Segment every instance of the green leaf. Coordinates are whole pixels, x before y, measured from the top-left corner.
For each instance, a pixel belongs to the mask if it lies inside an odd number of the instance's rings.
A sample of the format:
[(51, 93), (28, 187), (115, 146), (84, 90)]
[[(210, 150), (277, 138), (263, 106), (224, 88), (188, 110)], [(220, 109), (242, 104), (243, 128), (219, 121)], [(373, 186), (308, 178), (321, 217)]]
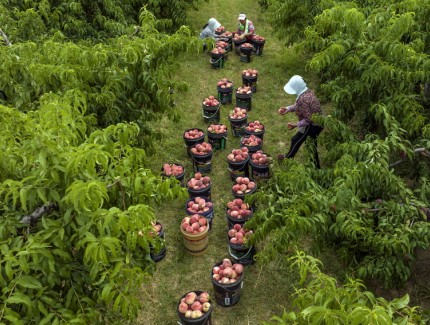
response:
[(31, 276), (26, 275), (22, 275), (24, 276), (19, 277), (16, 282), (19, 285), (25, 288), (34, 289), (42, 289), (42, 284), (35, 278)]
[(19, 292), (15, 292), (12, 296), (9, 297), (4, 301), (8, 304), (22, 304), (26, 305), (28, 309), (32, 309), (32, 302), (29, 296)]

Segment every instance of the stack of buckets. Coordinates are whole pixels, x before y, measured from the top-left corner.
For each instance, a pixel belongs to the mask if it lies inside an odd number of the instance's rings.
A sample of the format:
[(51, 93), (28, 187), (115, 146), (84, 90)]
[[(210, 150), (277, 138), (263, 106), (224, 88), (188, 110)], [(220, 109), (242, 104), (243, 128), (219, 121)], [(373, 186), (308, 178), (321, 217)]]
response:
[[(247, 63), (251, 62), (251, 55), (254, 49), (254, 47), (249, 43), (244, 43), (239, 47), (240, 49), (240, 62), (247, 62)], [(249, 46), (245, 46), (245, 44), (249, 44)]]
[(245, 131), (245, 127), (247, 123), (247, 117), (248, 119), (247, 113), (244, 117), (237, 119), (231, 118), (229, 115), (229, 118), (232, 134), (234, 137), (238, 137), (243, 136)]

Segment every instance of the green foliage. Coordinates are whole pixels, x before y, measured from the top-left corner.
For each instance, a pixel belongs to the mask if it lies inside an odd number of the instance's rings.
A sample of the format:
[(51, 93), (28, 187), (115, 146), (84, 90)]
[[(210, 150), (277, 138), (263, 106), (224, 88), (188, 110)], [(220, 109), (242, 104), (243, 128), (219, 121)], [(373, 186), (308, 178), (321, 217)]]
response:
[[(4, 130), (0, 136), (2, 153), (0, 160), (1, 177), (0, 192), (2, 218), (0, 220), (0, 285), (2, 289), (0, 296), (0, 322), (23, 324), (108, 323), (121, 318), (126, 321), (136, 317), (140, 303), (138, 298), (139, 288), (154, 269), (154, 263), (149, 257), (150, 246), (160, 247), (160, 239), (149, 235), (155, 218), (153, 207), (161, 202), (184, 196), (184, 190), (178, 186), (176, 180), (163, 180), (144, 167), (146, 163), (145, 151), (135, 147), (139, 128), (136, 124), (123, 123), (89, 133), (91, 119), (85, 118), (86, 104), (81, 100), (81, 95), (70, 91), (63, 97), (52, 94), (43, 97), (39, 111), (24, 114), (14, 109), (0, 106), (1, 120)], [(44, 216), (36, 223), (26, 225), (20, 222), (23, 215), (31, 213), (38, 207), (49, 202), (56, 202), (60, 209)]]
[(139, 126), (139, 143), (150, 153), (152, 149), (152, 140), (159, 139), (159, 135), (153, 129), (151, 124), (165, 116), (176, 119), (178, 114), (174, 109), (174, 99), (170, 92), (171, 89), (181, 90), (185, 86), (180, 82), (174, 82), (171, 77), (178, 63), (174, 60), (179, 53), (196, 50), (199, 43), (197, 39), (191, 36), (188, 28), (183, 27), (170, 36), (157, 31), (158, 22), (150, 12), (144, 10), (140, 13), (143, 37), (119, 37), (103, 44), (92, 45), (85, 42), (73, 43), (63, 41), (57, 38), (48, 40), (42, 44), (34, 43), (18, 43), (11, 47), (1, 47), (2, 65), (0, 69), (1, 80), (0, 87), (8, 96), (10, 105), (26, 112), (37, 109), (44, 96), (49, 97), (51, 93), (62, 94), (72, 91), (77, 101), (87, 104), (87, 114), (93, 114), (98, 122), (98, 126), (102, 127), (123, 122), (136, 122)]
[(158, 21), (158, 25), (163, 31), (171, 33), (176, 31), (183, 25), (187, 24), (186, 9), (191, 5), (195, 5), (200, 0), (154, 0), (105, 0), (101, 1), (81, 0), (72, 1), (60, 0), (29, 1), (9, 0), (1, 6), (2, 27), (14, 43), (25, 41), (36, 41), (59, 32), (70, 39), (79, 39), (88, 38), (96, 40), (100, 40), (134, 33), (138, 24), (140, 11), (142, 7), (154, 14)]
[[(324, 244), (335, 244), (340, 254), (349, 265), (352, 272), (361, 278), (374, 277), (381, 279), (386, 287), (403, 283), (409, 278), (416, 248), (429, 248), (430, 225), (420, 209), (429, 205), (426, 179), (421, 180), (422, 188), (418, 197), (389, 166), (392, 153), (403, 151), (409, 156), (413, 155), (409, 142), (402, 140), (402, 130), (394, 131), (383, 139), (371, 134), (363, 141), (359, 141), (343, 124), (328, 116), (325, 121), (327, 135), (325, 141), (333, 146), (326, 154), (329, 160), (337, 162), (332, 166), (328, 166), (323, 170), (315, 170), (304, 164), (298, 164), (293, 161), (287, 161), (285, 170), (276, 173), (259, 194), (254, 194), (254, 199), (258, 204), (258, 209), (248, 226), (255, 229), (255, 242), (268, 242), (261, 258), (270, 260), (286, 253), (306, 236), (313, 238), (312, 245), (317, 248)], [(393, 119), (387, 115), (388, 120)]]
[(306, 286), (296, 290), (294, 303), (295, 311), (285, 311), (281, 317), (274, 316), (270, 322), (265, 322), (266, 325), (273, 324), (341, 324), (426, 324), (419, 308), (409, 306), (409, 295), (389, 301), (382, 298), (377, 298), (371, 292), (367, 291), (360, 280), (348, 279), (345, 284), (339, 285), (335, 279), (320, 271), (321, 262), (302, 252), (298, 252), (290, 258), (292, 272), (298, 272), (300, 276), (300, 285)]

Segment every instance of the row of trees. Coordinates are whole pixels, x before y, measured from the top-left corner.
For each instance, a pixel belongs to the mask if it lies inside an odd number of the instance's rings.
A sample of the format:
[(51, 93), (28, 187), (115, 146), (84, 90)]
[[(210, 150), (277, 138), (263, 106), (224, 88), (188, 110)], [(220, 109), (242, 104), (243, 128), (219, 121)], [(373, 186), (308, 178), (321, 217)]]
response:
[[(303, 1), (299, 4), (294, 1), (267, 0), (259, 2), (267, 9), (272, 23), (294, 50), (309, 56), (307, 69), (321, 78), (317, 92), (323, 101), (330, 101), (332, 110), (317, 120), (326, 127), (320, 139), (325, 151), (322, 170), (314, 170), (310, 165), (287, 161), (284, 170), (279, 172), (268, 182), (263, 194), (256, 194), (254, 199), (260, 207), (248, 226), (256, 228), (254, 242), (268, 243), (259, 257), (272, 259), (286, 254), (307, 235), (316, 249), (325, 245), (334, 246), (348, 268), (349, 274), (362, 279), (377, 278), (387, 287), (401, 285), (410, 278), (416, 250), (429, 248), (430, 225), (427, 221), (430, 194), (428, 157), (429, 139), (429, 111), (430, 103), (427, 90), (430, 79), (430, 25), (427, 18), (430, 14), (430, 3), (426, 1)], [(312, 300), (312, 295), (323, 294), (316, 291), (309, 287), (311, 295), (300, 299), (302, 311), (309, 316), (312, 311), (305, 306), (327, 307), (323, 301)], [(315, 311), (325, 324), (336, 323), (337, 308)], [(285, 314), (282, 321), (293, 320)], [(407, 164), (407, 169), (402, 168), (400, 162)], [(386, 319), (396, 320), (393, 314)]]
[(186, 195), (175, 180), (164, 180), (147, 168), (147, 158), (159, 136), (150, 126), (164, 116), (175, 120), (171, 91), (185, 89), (185, 84), (172, 81), (171, 72), (178, 54), (200, 48), (198, 41), (187, 27), (176, 28), (185, 22), (185, 7), (195, 1), (83, 1), (7, 1), (0, 4), (1, 29), (13, 45), (0, 47), (2, 62), (0, 69), (0, 118), (3, 129), (0, 135), (1, 154), (0, 159), (0, 288), (0, 323), (19, 324), (101, 324), (132, 321), (136, 316), (141, 303), (138, 298), (141, 285), (153, 273), (155, 265), (150, 256), (150, 251), (159, 249), (161, 244), (157, 236), (151, 236), (155, 205)]

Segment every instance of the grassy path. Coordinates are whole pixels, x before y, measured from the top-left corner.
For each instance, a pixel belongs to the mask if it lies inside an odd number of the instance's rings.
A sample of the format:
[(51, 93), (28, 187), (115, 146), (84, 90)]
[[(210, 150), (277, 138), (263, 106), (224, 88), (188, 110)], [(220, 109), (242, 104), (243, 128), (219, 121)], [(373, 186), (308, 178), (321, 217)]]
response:
[[(293, 133), (285, 129), (287, 118), (277, 115), (277, 108), (294, 102), (294, 97), (286, 95), (283, 91), (283, 86), (291, 75), (305, 72), (299, 61), (293, 65), (294, 54), (290, 53), (289, 58), (285, 56), (277, 39), (273, 36), (270, 28), (256, 1), (247, 0), (241, 1), (214, 0), (203, 3), (198, 10), (190, 12), (191, 26), (197, 36), (202, 27), (210, 17), (216, 17), (228, 31), (235, 31), (238, 14), (243, 10), (254, 23), (258, 34), (267, 37), (263, 55), (258, 57), (253, 56), (252, 63), (239, 62), (239, 57), (231, 52), (223, 69), (212, 69), (209, 62), (210, 57), (206, 54), (188, 55), (181, 59), (181, 68), (173, 74), (190, 85), (188, 92), (176, 99), (177, 105), (171, 109), (179, 110), (182, 118), (177, 124), (164, 120), (157, 126), (166, 136), (157, 149), (157, 154), (151, 162), (154, 170), (159, 170), (163, 162), (176, 162), (185, 165), (187, 180), (192, 174), (192, 162), (187, 156), (182, 135), (185, 129), (196, 127), (206, 130), (207, 126), (201, 116), (201, 101), (210, 94), (216, 96), (216, 82), (225, 77), (233, 81), (236, 88), (241, 85), (241, 70), (248, 68), (258, 69), (259, 73), (257, 91), (253, 96), (252, 108), (247, 121), (260, 120), (266, 127), (263, 150), (273, 156), (284, 152)], [(239, 148), (239, 139), (232, 137), (229, 129), (229, 135), (226, 149), (214, 153), (210, 175), (212, 182), (212, 199), (215, 209), (215, 217), (209, 239), (209, 247), (207, 253), (199, 257), (192, 257), (185, 252), (179, 228), (180, 221), (185, 215), (185, 201), (162, 207), (157, 211), (157, 218), (164, 226), (166, 235), (167, 255), (165, 259), (157, 264), (157, 269), (151, 283), (144, 287), (142, 293), (143, 309), (139, 318), (139, 324), (175, 324), (177, 320), (176, 305), (181, 295), (191, 290), (206, 290), (213, 296), (213, 286), (211, 280), (211, 268), (217, 262), (229, 256), (227, 240), (227, 223), (225, 217), (225, 205), (233, 199), (230, 189), (232, 185), (227, 167), (226, 156), (233, 148)], [(258, 264), (247, 267), (245, 271), (244, 285), (239, 303), (233, 307), (225, 308), (215, 305), (212, 315), (213, 324), (258, 324), (274, 315), (282, 314), (284, 308), (289, 306), (292, 292), (293, 278), (277, 263), (273, 261), (272, 265), (262, 267)], [(221, 107), (221, 122), (230, 127), (227, 118), (229, 111), (234, 108), (234, 104)]]

